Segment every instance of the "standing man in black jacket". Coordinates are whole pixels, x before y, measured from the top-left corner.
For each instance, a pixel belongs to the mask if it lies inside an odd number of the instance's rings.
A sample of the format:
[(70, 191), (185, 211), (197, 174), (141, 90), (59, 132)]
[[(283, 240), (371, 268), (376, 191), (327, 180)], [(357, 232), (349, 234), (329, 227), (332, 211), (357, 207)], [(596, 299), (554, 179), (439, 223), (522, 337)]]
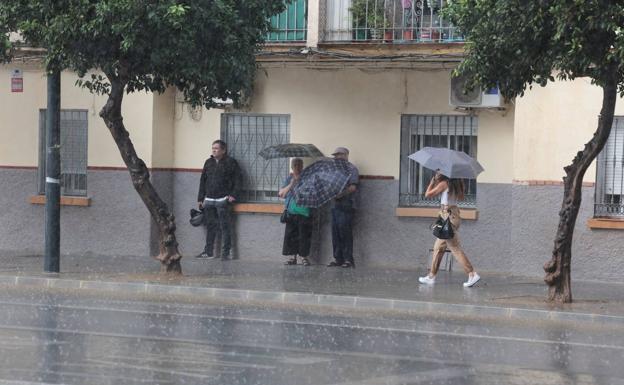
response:
[(228, 259), (231, 247), (231, 225), (230, 220), (231, 204), (236, 201), (242, 182), (242, 175), (241, 170), (236, 160), (227, 155), (227, 144), (221, 140), (217, 140), (212, 143), (212, 156), (206, 160), (202, 171), (198, 195), (198, 202), (199, 208), (204, 210), (204, 215), (207, 231), (204, 251), (195, 258), (205, 259), (214, 258), (213, 253), (214, 242), (217, 232), (220, 228), (222, 245), (221, 258)]

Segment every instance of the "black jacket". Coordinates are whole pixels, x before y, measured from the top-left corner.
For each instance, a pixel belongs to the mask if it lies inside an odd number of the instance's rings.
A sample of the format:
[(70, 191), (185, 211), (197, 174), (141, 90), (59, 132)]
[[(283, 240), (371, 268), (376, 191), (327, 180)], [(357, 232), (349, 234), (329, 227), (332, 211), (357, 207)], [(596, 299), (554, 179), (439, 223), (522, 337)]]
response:
[(242, 175), (241, 170), (236, 160), (226, 155), (224, 158), (217, 162), (215, 158), (211, 156), (205, 163), (202, 171), (197, 201), (202, 202), (205, 197), (212, 198), (221, 198), (227, 196), (232, 196), (238, 200), (242, 182)]

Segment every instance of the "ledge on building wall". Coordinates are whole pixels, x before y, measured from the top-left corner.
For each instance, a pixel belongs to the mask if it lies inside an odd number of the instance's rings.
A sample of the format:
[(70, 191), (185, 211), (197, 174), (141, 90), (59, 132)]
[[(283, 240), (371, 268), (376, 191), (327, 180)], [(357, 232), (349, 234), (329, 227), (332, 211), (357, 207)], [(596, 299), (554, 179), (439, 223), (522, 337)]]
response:
[[(439, 208), (421, 207), (397, 207), (395, 211), (395, 215), (399, 217), (413, 217), (436, 218), (439, 212)], [(478, 210), (474, 209), (460, 209), (460, 215), (461, 219), (470, 220), (478, 220)]]
[(624, 219), (608, 218), (590, 218), (587, 222), (587, 226), (591, 229), (624, 229)]
[[(60, 201), (61, 206), (78, 206), (87, 207), (91, 205), (91, 197), (61, 196)], [(35, 195), (29, 197), (29, 204), (37, 204), (41, 205), (45, 204), (46, 200), (45, 195)]]
[(284, 204), (278, 204), (256, 203), (239, 203), (233, 205), (233, 211), (237, 213), (257, 213), (280, 214), (284, 211)]

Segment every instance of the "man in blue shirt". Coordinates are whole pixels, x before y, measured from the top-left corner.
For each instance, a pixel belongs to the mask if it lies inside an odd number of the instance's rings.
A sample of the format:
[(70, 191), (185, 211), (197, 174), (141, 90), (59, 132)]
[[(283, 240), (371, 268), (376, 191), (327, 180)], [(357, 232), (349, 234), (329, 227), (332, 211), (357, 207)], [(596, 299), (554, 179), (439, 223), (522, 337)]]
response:
[[(349, 166), (351, 170), (351, 176), (343, 192), (336, 197), (333, 201), (332, 214), (332, 234), (333, 254), (334, 260), (327, 265), (331, 267), (340, 266), (344, 268), (351, 268), (355, 267), (353, 256), (353, 237), (352, 230), (354, 215), (357, 204), (356, 200), (359, 182), (359, 171), (353, 164), (349, 162)], [(349, 149), (342, 147), (338, 147), (333, 153), (334, 158), (348, 161), (349, 155)]]

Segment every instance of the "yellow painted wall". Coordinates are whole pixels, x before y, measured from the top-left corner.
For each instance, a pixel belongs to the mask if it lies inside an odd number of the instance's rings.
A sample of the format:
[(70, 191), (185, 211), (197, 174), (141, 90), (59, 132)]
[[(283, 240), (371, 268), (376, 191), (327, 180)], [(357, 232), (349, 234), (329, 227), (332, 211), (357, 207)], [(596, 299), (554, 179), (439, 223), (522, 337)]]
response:
[[(449, 70), (370, 70), (348, 69), (326, 70), (279, 67), (259, 72), (254, 96), (249, 112), (291, 115), (291, 142), (313, 142), (326, 154), (330, 154), (336, 146), (345, 146), (351, 149), (351, 160), (359, 167), (361, 174), (399, 177), (400, 114), (461, 114), (448, 104)], [(210, 155), (210, 144), (220, 136), (221, 109), (191, 111), (190, 106), (176, 99), (175, 92), (171, 90), (162, 95), (139, 93), (124, 96), (124, 120), (139, 156), (151, 167), (201, 168), (205, 159)], [(37, 166), (38, 109), (45, 107), (46, 84), (43, 72), (37, 68), (25, 69), (25, 93), (10, 94), (10, 71), (14, 66), (1, 67), (0, 76), (7, 80), (0, 83), (0, 122), (2, 126), (20, 125), (20, 130), (0, 130), (0, 165)], [(511, 183), (513, 172), (514, 112), (512, 108), (505, 111), (479, 111), (479, 131), (478, 158), (486, 170), (479, 178), (480, 182)], [(89, 110), (89, 166), (124, 167), (111, 135), (98, 114), (105, 101), (105, 97), (95, 96), (74, 86), (76, 75), (63, 73), (62, 108), (84, 108)]]
[[(362, 174), (399, 177), (400, 125), (401, 114), (461, 114), (449, 105), (449, 70), (381, 70), (340, 69), (326, 70), (278, 67), (259, 71), (250, 113), (291, 114), (291, 142), (314, 143), (326, 154), (330, 154), (336, 146), (347, 146), (351, 151), (350, 160), (356, 164)], [(505, 113), (484, 111), (478, 112), (480, 121), (479, 131), (478, 158), (486, 170), (479, 178), (480, 182), (510, 183), (512, 179), (513, 113), (513, 108)], [(204, 110), (201, 120), (197, 122), (190, 119), (185, 105), (176, 103), (175, 166), (183, 168), (200, 168), (210, 149), (206, 145), (219, 136), (221, 110)]]
[(153, 129), (152, 140), (152, 167), (162, 167), (167, 168), (172, 167), (174, 156), (174, 125), (175, 89), (170, 89), (162, 94), (155, 94), (153, 100), (153, 120), (152, 125)]
[[(592, 86), (589, 79), (579, 79), (569, 82), (558, 81), (543, 87), (535, 87), (516, 101), (514, 156), (514, 178), (518, 180), (561, 180), (564, 175), (563, 167), (570, 164), (577, 152), (583, 149), (584, 144), (590, 140), (597, 126), (602, 100), (602, 90), (598, 87)], [(595, 163), (587, 172), (584, 179), (587, 182), (595, 182)], [(624, 103), (619, 99), (616, 108), (616, 115), (624, 115)]]
[[(14, 63), (0, 66), (0, 165), (21, 166), (38, 166), (38, 145), (39, 109), (46, 109), (46, 77), (39, 65)], [(88, 91), (75, 86), (76, 74), (63, 72), (61, 82), (61, 109), (85, 109), (89, 111), (88, 132), (88, 166), (125, 167), (110, 133), (98, 114), (105, 102), (105, 97), (92, 95)], [(152, 94), (137, 93), (125, 96), (123, 109), (124, 121), (137, 151), (147, 165), (151, 165), (152, 117)], [(24, 93), (11, 93), (11, 71), (15, 68), (22, 69), (24, 78)]]
[(174, 154), (173, 167), (178, 168), (187, 168), (202, 169), (205, 160), (211, 155), (211, 143), (220, 137), (220, 115), (222, 111), (217, 109), (207, 110), (203, 107), (193, 111), (189, 104), (184, 103), (182, 99), (176, 98), (174, 102)]
[[(42, 73), (34, 67), (22, 65), (13, 65), (9, 67), (0, 66), (0, 165), (21, 166), (38, 166), (38, 137), (39, 109), (45, 107), (45, 82), (43, 94), (40, 90)], [(24, 93), (11, 93), (11, 71), (14, 67), (23, 70), (23, 79)]]

